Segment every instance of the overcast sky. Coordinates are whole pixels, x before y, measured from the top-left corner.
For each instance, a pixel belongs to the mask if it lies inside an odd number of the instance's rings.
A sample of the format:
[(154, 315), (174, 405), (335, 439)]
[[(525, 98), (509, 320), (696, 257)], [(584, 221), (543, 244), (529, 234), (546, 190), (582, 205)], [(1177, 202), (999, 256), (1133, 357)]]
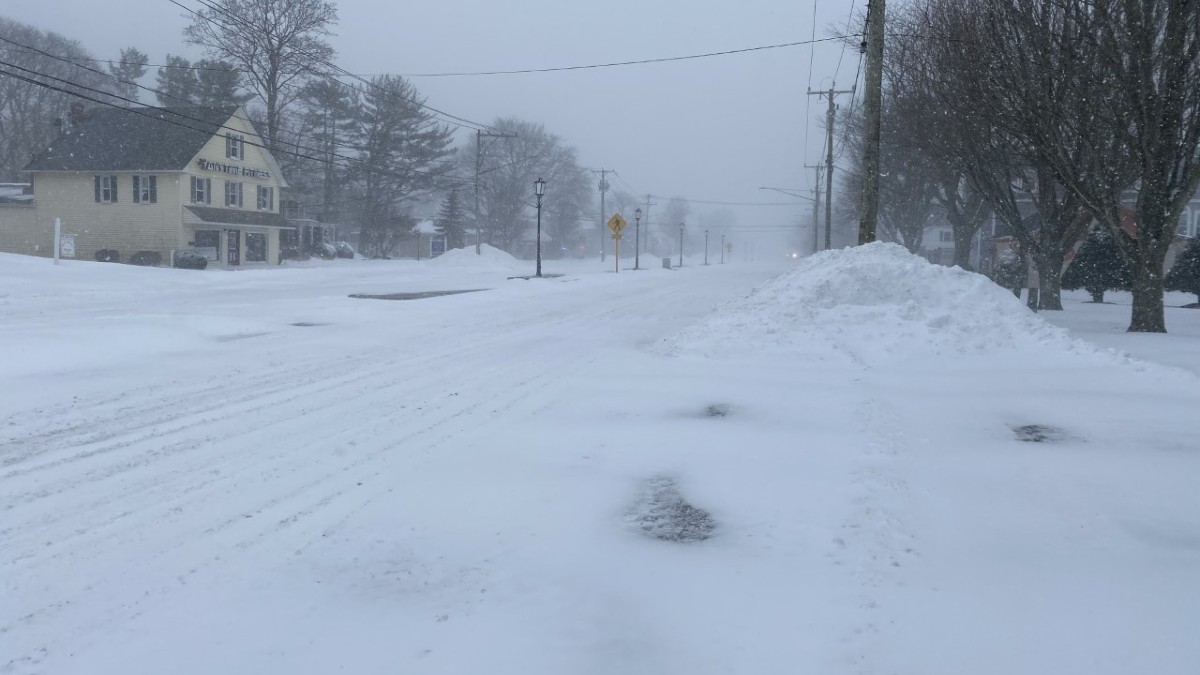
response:
[[(788, 197), (755, 189), (760, 185), (810, 189), (814, 173), (802, 167), (822, 159), (824, 100), (804, 95), (809, 85), (810, 47), (800, 46), (686, 61), (555, 73), (461, 77), (412, 77), (432, 106), (471, 120), (486, 122), (505, 115), (539, 122), (577, 148), (585, 166), (617, 169), (620, 177), (613, 186), (640, 194), (731, 202), (781, 202)], [(555, 67), (686, 55), (800, 41), (825, 38), (834, 30), (862, 29), (850, 15), (864, 4), (853, 0), (815, 0), (800, 0), (748, 0), (702, 3), (691, 0), (610, 0), (606, 2), (462, 0), (399, 3), (392, 0), (344, 0), (338, 3), (340, 18), (333, 41), (339, 65), (354, 72), (411, 74)], [(98, 58), (116, 58), (121, 46), (136, 46), (160, 64), (168, 52), (198, 58), (201, 52), (182, 43), (185, 11), (165, 0), (4, 0), (0, 14), (77, 40)], [(860, 64), (858, 50), (828, 41), (814, 46), (811, 86), (827, 89), (835, 75), (839, 89), (851, 87)], [(775, 226), (806, 218), (812, 207), (803, 202), (795, 207), (735, 207), (741, 227)], [(193, 0), (179, 0), (184, 5), (199, 7)], [(695, 204), (697, 212), (715, 207)]]

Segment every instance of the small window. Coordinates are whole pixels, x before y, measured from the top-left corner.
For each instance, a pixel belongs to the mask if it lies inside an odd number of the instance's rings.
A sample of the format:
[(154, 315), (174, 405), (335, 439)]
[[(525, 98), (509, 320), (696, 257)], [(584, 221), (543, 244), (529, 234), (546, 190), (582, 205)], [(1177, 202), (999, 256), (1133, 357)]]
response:
[(225, 185), (226, 191), (226, 198), (225, 202), (226, 206), (231, 206), (241, 208), (243, 205), (243, 183), (231, 181), (226, 181)]
[(257, 186), (257, 206), (258, 210), (271, 211), (274, 209), (273, 193), (273, 187), (269, 187)]
[(940, 232), (940, 243), (953, 243), (953, 232), (944, 230)]
[(133, 202), (140, 203), (148, 204), (157, 202), (156, 176), (150, 175), (135, 175), (132, 177), (133, 183)]
[(97, 203), (115, 203), (118, 201), (117, 176), (113, 175), (99, 175), (94, 177), (94, 198)]
[(193, 176), (191, 179), (191, 202), (198, 204), (211, 204), (211, 179), (207, 178), (202, 178)]
[(248, 232), (246, 235), (246, 245), (245, 258), (246, 262), (266, 262), (267, 240), (266, 234)]
[(226, 133), (226, 154), (227, 158), (241, 160), (245, 160), (244, 147), (244, 136), (239, 134)]

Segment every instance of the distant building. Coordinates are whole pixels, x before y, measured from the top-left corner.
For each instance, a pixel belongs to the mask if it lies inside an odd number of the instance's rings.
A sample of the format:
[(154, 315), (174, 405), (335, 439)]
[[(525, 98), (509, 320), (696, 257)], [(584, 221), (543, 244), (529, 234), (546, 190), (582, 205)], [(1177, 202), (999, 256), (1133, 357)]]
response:
[(0, 251), (52, 257), (54, 218), (61, 218), (63, 234), (73, 235), (75, 257), (92, 259), (100, 249), (115, 250), (123, 261), (142, 251), (158, 253), (166, 264), (175, 250), (196, 248), (214, 264), (230, 267), (275, 264), (280, 260), (280, 231), (291, 228), (279, 214), (280, 191), (287, 186), (278, 165), (240, 107), (213, 109), (196, 107), (106, 108), (74, 113), (71, 127), (26, 167), (32, 178), (32, 201), (23, 206), (0, 206)]

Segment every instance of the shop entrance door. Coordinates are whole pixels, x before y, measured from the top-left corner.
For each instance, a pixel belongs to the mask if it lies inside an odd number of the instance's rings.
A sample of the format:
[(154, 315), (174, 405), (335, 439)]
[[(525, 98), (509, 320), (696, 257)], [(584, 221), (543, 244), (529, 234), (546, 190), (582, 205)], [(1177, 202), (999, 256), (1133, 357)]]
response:
[(227, 264), (230, 266), (239, 266), (241, 261), (240, 230), (227, 230)]

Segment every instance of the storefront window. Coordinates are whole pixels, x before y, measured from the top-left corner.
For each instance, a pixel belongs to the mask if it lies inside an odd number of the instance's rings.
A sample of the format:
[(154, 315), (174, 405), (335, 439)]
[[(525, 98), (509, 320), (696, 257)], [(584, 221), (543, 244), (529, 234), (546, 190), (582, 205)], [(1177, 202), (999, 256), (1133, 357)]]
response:
[(218, 262), (218, 250), (220, 239), (220, 230), (197, 230), (195, 233), (195, 247), (197, 252), (204, 256), (211, 262)]
[(267, 256), (267, 239), (266, 234), (258, 233), (246, 233), (246, 251), (245, 260), (248, 262), (266, 262)]

